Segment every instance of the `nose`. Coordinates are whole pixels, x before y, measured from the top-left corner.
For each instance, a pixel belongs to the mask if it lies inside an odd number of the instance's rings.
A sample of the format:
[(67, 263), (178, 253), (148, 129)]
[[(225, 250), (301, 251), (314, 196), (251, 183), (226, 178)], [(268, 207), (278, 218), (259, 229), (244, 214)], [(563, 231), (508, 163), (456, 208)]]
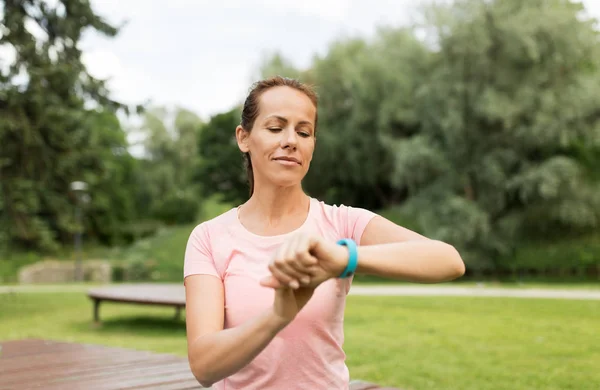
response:
[(291, 128), (286, 128), (283, 132), (282, 130), (281, 147), (284, 149), (289, 148), (296, 149), (297, 145), (297, 135), (295, 129)]

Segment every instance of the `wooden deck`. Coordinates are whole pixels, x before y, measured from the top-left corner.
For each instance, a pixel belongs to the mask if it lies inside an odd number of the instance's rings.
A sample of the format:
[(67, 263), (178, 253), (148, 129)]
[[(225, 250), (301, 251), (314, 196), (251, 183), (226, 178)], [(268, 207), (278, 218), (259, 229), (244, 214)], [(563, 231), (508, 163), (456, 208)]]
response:
[[(187, 359), (179, 356), (97, 345), (64, 342), (50, 340), (28, 339), (0, 342), (0, 390), (27, 390), (31, 389), (58, 390), (111, 390), (122, 389), (155, 390), (177, 390), (206, 389), (199, 385), (190, 370)], [(354, 381), (351, 386), (351, 390), (399, 390), (391, 388), (383, 388), (371, 383)]]
[(0, 390), (25, 390), (29, 389), (66, 390), (158, 389), (167, 390), (202, 389), (191, 372), (187, 359), (173, 355), (111, 347), (46, 340), (28, 339), (0, 343)]

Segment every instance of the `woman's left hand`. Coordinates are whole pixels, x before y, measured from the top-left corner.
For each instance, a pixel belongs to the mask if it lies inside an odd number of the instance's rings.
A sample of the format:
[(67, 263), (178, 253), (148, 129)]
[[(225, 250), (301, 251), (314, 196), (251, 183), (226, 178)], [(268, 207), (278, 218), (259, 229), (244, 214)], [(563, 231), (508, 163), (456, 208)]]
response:
[(342, 273), (347, 264), (349, 256), (348, 249), (342, 246), (317, 236), (300, 233), (291, 237), (281, 245), (268, 267), (272, 274), (261, 280), (260, 284), (265, 287), (278, 288), (288, 286), (295, 289), (301, 287), (315, 287), (327, 280), (338, 276)]

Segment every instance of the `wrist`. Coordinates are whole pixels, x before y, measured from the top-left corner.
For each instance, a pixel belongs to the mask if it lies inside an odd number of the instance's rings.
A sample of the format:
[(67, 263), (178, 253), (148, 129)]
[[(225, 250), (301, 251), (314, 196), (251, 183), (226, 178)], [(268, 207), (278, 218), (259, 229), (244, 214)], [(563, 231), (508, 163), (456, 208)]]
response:
[(333, 275), (331, 275), (335, 278), (339, 277), (344, 271), (348, 263), (349, 253), (348, 249), (344, 245), (335, 244), (334, 258), (336, 259), (334, 269), (331, 271)]
[[(377, 246), (364, 246), (357, 248), (358, 254), (360, 261), (357, 266), (356, 273), (367, 275), (378, 275), (378, 270), (377, 259), (381, 258), (377, 254), (376, 250)], [(375, 252), (373, 251), (375, 248)]]
[(343, 267), (337, 275), (337, 277), (342, 278), (347, 278), (353, 276), (357, 270), (358, 266), (358, 246), (354, 240), (350, 239), (340, 239), (337, 243), (340, 248), (344, 251), (344, 256)]
[(275, 334), (279, 332), (289, 325), (293, 320), (293, 318), (284, 317), (277, 313), (276, 308), (271, 308), (266, 314), (266, 327), (270, 330)]

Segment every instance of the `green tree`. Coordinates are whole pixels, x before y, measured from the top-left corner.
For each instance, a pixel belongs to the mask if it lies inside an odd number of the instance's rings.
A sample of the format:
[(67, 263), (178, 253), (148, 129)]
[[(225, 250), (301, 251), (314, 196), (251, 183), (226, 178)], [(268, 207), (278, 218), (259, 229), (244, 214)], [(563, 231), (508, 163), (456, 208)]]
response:
[(425, 67), (428, 56), (427, 48), (413, 36), (410, 30), (402, 29), (397, 30), (381, 29), (372, 44), (358, 38), (339, 42), (332, 46), (326, 56), (317, 60), (305, 78), (317, 85), (320, 99), (318, 141), (312, 169), (307, 178), (307, 189), (317, 196), (334, 203), (342, 203), (377, 209), (387, 206), (403, 199), (405, 193), (392, 187), (390, 177), (394, 162), (391, 138), (413, 134), (419, 127), (414, 101), (416, 87), (423, 78), (419, 71)]
[(219, 195), (224, 202), (236, 204), (244, 202), (249, 196), (249, 190), (247, 178), (242, 156), (237, 144), (235, 136), (235, 129), (240, 123), (241, 111), (238, 107), (227, 112), (212, 116), (209, 121), (202, 128), (198, 142), (198, 148), (200, 159), (199, 166), (194, 179), (201, 185), (203, 196)]
[[(139, 173), (139, 166), (137, 160), (126, 151), (128, 145), (125, 132), (121, 128), (118, 118), (108, 111), (95, 115), (90, 115), (90, 135), (95, 138), (93, 143), (98, 146), (93, 149), (87, 149), (87, 158), (91, 169), (86, 173), (85, 180), (89, 183), (90, 204), (86, 206), (86, 210), (89, 235), (97, 239), (103, 244), (114, 244), (120, 242), (127, 232), (123, 230), (123, 226), (133, 223), (139, 216), (136, 211), (135, 199), (132, 195), (135, 191), (136, 178)], [(71, 237), (64, 237), (65, 242)]]
[[(283, 75), (316, 85), (320, 100), (316, 152), (304, 186), (310, 194), (331, 203), (342, 203), (375, 209), (395, 205), (394, 212), (415, 229), (431, 237), (445, 240), (459, 247), (471, 269), (513, 267), (520, 261), (514, 252), (527, 241), (554, 240), (568, 236), (582, 237), (600, 226), (600, 144), (600, 92), (596, 86), (600, 84), (598, 32), (593, 21), (581, 18), (581, 5), (564, 0), (461, 0), (425, 8), (422, 22), (412, 27), (380, 29), (372, 40), (348, 39), (335, 42), (324, 56), (315, 58), (310, 69), (299, 70), (278, 54), (262, 62), (261, 76)], [(213, 117), (201, 135), (201, 179), (205, 192), (226, 194), (229, 200), (240, 201), (247, 197), (244, 172), (232, 131), (239, 122), (238, 109)]]
[(145, 111), (139, 133), (144, 139), (143, 143), (145, 155), (140, 164), (143, 170), (140, 181), (141, 185), (139, 196), (143, 199), (142, 204), (146, 211), (144, 215), (148, 218), (157, 218), (169, 224), (186, 223), (195, 221), (201, 203), (199, 191), (193, 180), (198, 163), (198, 153), (197, 148), (199, 133), (202, 126), (202, 120), (192, 111), (179, 107), (170, 110), (164, 107), (154, 107)]
[[(114, 113), (119, 108), (127, 108), (109, 98), (104, 82), (90, 77), (81, 61), (79, 42), (83, 33), (90, 30), (113, 38), (118, 30), (93, 12), (88, 1), (64, 0), (50, 3), (38, 0), (3, 0), (0, 5), (3, 11), (0, 23), (0, 45), (16, 53), (15, 61), (0, 73), (0, 155), (1, 231), (7, 232), (4, 241), (32, 249), (54, 249), (63, 241), (70, 239), (75, 228), (73, 216), (73, 198), (69, 191), (69, 183), (78, 180), (87, 180), (93, 190), (92, 201), (87, 211), (88, 231), (91, 235), (111, 235), (110, 226), (131, 216), (129, 203), (125, 194), (128, 183), (125, 179), (130, 175), (131, 160), (127, 153), (125, 138)], [(41, 32), (40, 36), (31, 35), (31, 25)]]
[(434, 34), (435, 56), (427, 78), (418, 89), (416, 103), (420, 130), (411, 137), (398, 140), (395, 146), (396, 162), (393, 178), (395, 185), (410, 190), (410, 202), (406, 207), (412, 211), (427, 234), (457, 244), (472, 262), (471, 266), (494, 266), (493, 260), (511, 252), (522, 238), (543, 235), (550, 237), (597, 228), (600, 222), (600, 194), (597, 181), (590, 180), (591, 173), (581, 156), (593, 154), (593, 139), (598, 136), (600, 91), (592, 86), (599, 85), (598, 61), (600, 57), (597, 32), (591, 22), (579, 19), (581, 5), (561, 0), (538, 1), (500, 0), (461, 0), (447, 6), (436, 6), (427, 15)]

